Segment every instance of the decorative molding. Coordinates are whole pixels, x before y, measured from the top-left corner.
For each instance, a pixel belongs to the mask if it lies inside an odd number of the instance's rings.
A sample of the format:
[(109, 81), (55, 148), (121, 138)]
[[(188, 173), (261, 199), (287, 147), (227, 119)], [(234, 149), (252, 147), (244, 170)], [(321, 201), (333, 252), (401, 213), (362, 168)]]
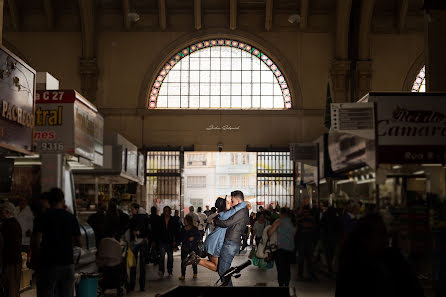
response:
[(166, 6), (166, 0), (158, 0), (159, 18), (159, 25), (161, 30), (164, 31), (166, 30), (167, 26)]
[(53, 0), (43, 0), (43, 4), (45, 13), (47, 18), (47, 26), (49, 30), (53, 30), (55, 25), (55, 14), (54, 9)]
[(335, 60), (332, 64), (330, 71), (330, 79), (332, 83), (333, 97), (333, 103), (340, 103), (349, 102), (349, 94), (350, 72), (350, 68), (351, 62), (347, 60)]
[(365, 95), (370, 92), (371, 88), (372, 66), (372, 61), (368, 60), (369, 61), (357, 61), (356, 64), (356, 82), (357, 98), (352, 98), (355, 99), (359, 99), (363, 97)]
[(231, 30), (236, 30), (237, 28), (237, 1), (239, 0), (230, 0), (230, 24), (229, 26)]
[(409, 0), (400, 0), (399, 7), (399, 8), (397, 11), (397, 24), (398, 30), (400, 33), (405, 31), (406, 27), (407, 11), (408, 13)]
[(273, 17), (273, 0), (266, 0), (265, 11), (265, 29), (266, 31), (270, 31), (272, 29)]
[(11, 22), (13, 27), (16, 32), (20, 31), (20, 21), (19, 10), (17, 0), (8, 0), (9, 12), (11, 18)]
[(201, 0), (194, 0), (194, 25), (196, 30), (200, 30), (202, 27), (202, 13)]
[(363, 0), (361, 5), (360, 18), (359, 30), (358, 43), (359, 41), (358, 48), (358, 56), (359, 60), (370, 60), (370, 36), (371, 26), (375, 5), (375, 0)]
[(350, 16), (351, 12), (352, 0), (337, 0), (336, 17), (336, 27), (335, 50), (335, 55), (336, 59), (341, 60), (348, 60), (348, 51), (349, 29)]
[(301, 17), (299, 25), (301, 30), (305, 30), (306, 29), (308, 25), (309, 9), (309, 0), (301, 0), (300, 11), (300, 15)]

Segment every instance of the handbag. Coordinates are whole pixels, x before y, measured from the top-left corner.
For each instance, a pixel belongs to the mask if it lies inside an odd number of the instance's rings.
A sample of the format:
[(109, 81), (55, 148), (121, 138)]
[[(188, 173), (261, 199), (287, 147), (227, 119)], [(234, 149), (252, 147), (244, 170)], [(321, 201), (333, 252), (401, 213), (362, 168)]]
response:
[(137, 266), (135, 265), (137, 265), (135, 256), (132, 250), (129, 248), (127, 251), (127, 258), (126, 256), (127, 263), (127, 267), (132, 268)]

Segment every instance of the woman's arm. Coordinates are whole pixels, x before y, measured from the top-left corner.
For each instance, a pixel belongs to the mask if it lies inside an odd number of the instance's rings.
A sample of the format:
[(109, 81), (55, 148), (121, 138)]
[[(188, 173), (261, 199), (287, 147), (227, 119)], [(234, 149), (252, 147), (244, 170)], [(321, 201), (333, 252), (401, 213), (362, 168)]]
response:
[(219, 213), (219, 219), (222, 220), (226, 220), (230, 218), (232, 216), (237, 212), (247, 206), (247, 203), (244, 201), (233, 207), (231, 209), (224, 212)]
[(268, 236), (270, 236), (275, 232), (276, 232), (277, 229), (279, 225), (280, 219), (276, 219), (276, 220), (273, 224), (269, 229), (267, 232), (268, 234)]

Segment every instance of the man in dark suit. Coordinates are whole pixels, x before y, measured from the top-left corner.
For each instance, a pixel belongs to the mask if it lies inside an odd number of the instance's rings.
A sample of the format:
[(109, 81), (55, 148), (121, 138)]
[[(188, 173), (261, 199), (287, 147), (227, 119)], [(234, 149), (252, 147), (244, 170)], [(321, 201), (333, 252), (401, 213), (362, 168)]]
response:
[[(235, 255), (239, 252), (241, 243), (241, 237), (244, 232), (249, 221), (249, 212), (248, 208), (243, 208), (227, 220), (223, 221), (218, 219), (213, 220), (215, 225), (223, 228), (227, 228), (225, 239), (223, 245), (221, 249), (218, 268), (218, 273), (223, 283), (224, 279), (224, 273), (230, 268)], [(232, 207), (244, 201), (244, 197), (243, 192), (239, 191), (234, 191), (231, 193), (231, 197)], [(232, 286), (232, 281), (228, 282), (228, 286)]]

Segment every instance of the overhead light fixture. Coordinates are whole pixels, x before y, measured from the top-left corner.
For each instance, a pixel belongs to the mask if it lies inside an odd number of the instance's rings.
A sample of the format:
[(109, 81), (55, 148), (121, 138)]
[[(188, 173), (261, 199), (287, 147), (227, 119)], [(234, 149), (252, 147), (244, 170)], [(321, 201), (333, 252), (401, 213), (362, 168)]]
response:
[(425, 173), (424, 170), (420, 170), (412, 173), (414, 174), (412, 175), (421, 175)]
[(400, 165), (396, 165), (392, 166), (392, 169), (400, 169), (403, 167)]
[(375, 182), (375, 179), (365, 179), (367, 180), (362, 180), (357, 182), (357, 184), (362, 184)]
[(346, 180), (341, 180), (337, 182), (337, 184), (341, 184), (350, 183), (354, 182), (354, 180), (350, 179)]
[(421, 164), (421, 166), (426, 167), (440, 167), (444, 165), (440, 164)]
[(300, 23), (301, 17), (299, 14), (293, 14), (288, 17), (288, 22), (292, 24), (294, 23), (298, 24), (296, 23)]

